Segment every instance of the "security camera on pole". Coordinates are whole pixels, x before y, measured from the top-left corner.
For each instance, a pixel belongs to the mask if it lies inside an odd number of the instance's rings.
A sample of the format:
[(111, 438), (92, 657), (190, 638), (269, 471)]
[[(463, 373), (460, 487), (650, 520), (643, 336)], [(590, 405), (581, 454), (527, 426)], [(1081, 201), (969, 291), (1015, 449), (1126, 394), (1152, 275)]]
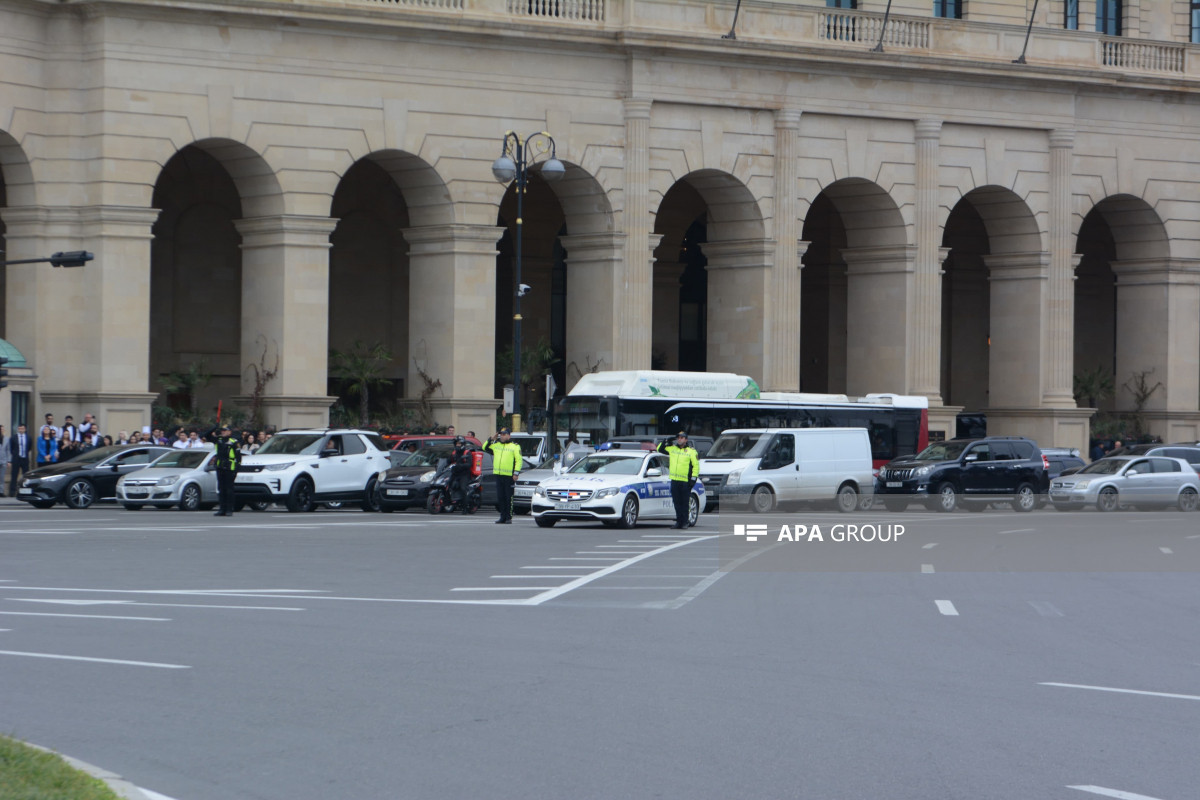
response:
[[(515, 281), (517, 285), (514, 302), (514, 368), (513, 431), (520, 431), (521, 341), (521, 298), (530, 292), (532, 287), (522, 282), (522, 257), (523, 201), (530, 169), (537, 169), (543, 180), (553, 182), (561, 179), (565, 172), (565, 167), (556, 157), (556, 146), (553, 138), (546, 132), (535, 133), (522, 140), (514, 131), (507, 131), (502, 140), (502, 155), (493, 162), (492, 171), (495, 179), (505, 185), (516, 181), (517, 212), (515, 242)], [(549, 155), (545, 161), (537, 161), (542, 155)]]

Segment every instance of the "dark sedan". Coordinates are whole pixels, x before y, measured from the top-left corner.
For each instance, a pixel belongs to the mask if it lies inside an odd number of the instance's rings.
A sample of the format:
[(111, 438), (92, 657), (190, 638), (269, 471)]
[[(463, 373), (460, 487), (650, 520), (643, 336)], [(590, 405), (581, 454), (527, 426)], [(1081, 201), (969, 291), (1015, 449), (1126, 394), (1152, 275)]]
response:
[(115, 499), (117, 479), (132, 472), (146, 468), (153, 461), (172, 449), (158, 446), (132, 445), (97, 448), (60, 463), (46, 465), (27, 473), (18, 489), (17, 498), (39, 508), (49, 508), (59, 502), (65, 503), (69, 508), (84, 509), (101, 499)]
[[(415, 507), (424, 508), (430, 487), (438, 469), (439, 462), (449, 463), (453, 448), (442, 445), (421, 448), (387, 470), (386, 476), (377, 483), (378, 499), (380, 510), (387, 512)], [(470, 450), (479, 450), (476, 446)]]

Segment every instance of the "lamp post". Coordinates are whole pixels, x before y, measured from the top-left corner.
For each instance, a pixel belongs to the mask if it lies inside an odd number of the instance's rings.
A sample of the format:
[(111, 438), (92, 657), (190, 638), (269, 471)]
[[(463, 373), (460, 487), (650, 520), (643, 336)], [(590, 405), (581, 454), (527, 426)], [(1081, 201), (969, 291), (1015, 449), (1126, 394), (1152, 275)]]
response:
[[(524, 140), (513, 131), (507, 131), (502, 140), (502, 154), (492, 164), (492, 172), (497, 181), (503, 184), (516, 183), (517, 209), (515, 243), (515, 284), (513, 327), (514, 342), (513, 409), (513, 431), (520, 430), (521, 344), (521, 298), (529, 291), (522, 279), (523, 202), (530, 170), (536, 169), (544, 181), (553, 182), (562, 178), (565, 173), (565, 167), (556, 157), (556, 145), (549, 133), (543, 131), (527, 136)], [(548, 154), (544, 161), (537, 160)]]

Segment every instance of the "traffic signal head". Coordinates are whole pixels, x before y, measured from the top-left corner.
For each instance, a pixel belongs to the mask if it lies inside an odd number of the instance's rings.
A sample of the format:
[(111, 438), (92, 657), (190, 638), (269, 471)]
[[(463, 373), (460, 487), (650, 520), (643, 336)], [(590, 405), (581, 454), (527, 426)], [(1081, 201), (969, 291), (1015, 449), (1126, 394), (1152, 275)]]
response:
[(53, 267), (81, 267), (94, 258), (93, 253), (85, 251), (70, 251), (68, 252), (57, 252), (52, 255), (49, 260)]

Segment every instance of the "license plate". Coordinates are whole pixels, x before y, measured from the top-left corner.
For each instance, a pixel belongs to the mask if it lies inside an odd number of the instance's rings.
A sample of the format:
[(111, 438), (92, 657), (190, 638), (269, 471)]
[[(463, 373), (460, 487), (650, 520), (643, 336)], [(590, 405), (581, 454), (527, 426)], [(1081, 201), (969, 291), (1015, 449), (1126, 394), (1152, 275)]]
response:
[(885, 484), (887, 488), (902, 488), (904, 482), (896, 481), (889, 481)]
[(580, 502), (561, 502), (556, 505), (557, 510), (580, 510), (582, 505)]
[(518, 488), (514, 492), (515, 496), (526, 497), (532, 496), (534, 490), (530, 489), (524, 489)]
[(410, 490), (406, 489), (388, 489), (385, 493), (389, 496), (408, 496)]
[(19, 488), (18, 491), (18, 495), (29, 495), (33, 494), (33, 488)]
[(239, 473), (235, 475), (235, 482), (249, 482), (252, 480), (250, 474), (243, 474)]

